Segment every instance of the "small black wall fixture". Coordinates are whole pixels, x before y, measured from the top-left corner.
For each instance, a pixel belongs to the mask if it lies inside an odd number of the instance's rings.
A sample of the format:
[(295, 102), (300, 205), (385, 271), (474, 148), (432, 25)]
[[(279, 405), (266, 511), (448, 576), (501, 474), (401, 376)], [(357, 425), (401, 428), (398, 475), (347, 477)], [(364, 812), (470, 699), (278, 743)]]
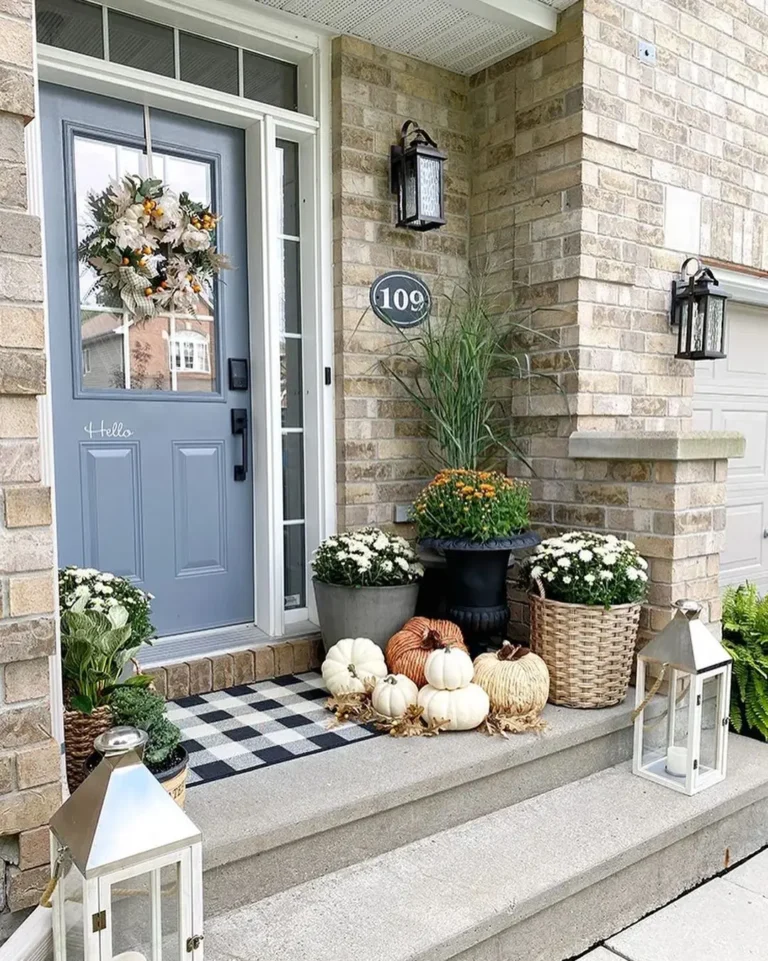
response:
[(391, 147), (391, 189), (397, 196), (398, 207), (397, 226), (422, 231), (438, 228), (445, 224), (444, 195), (444, 178), (443, 167), (447, 156), (438, 149), (434, 140), (413, 120), (409, 120), (402, 126), (400, 142)]
[(678, 344), (676, 357), (680, 359), (697, 360), (725, 358), (726, 312), (726, 302), (728, 297), (709, 267), (702, 267), (696, 257), (689, 257), (682, 265), (680, 279), (673, 281), (672, 288), (671, 325), (678, 328)]

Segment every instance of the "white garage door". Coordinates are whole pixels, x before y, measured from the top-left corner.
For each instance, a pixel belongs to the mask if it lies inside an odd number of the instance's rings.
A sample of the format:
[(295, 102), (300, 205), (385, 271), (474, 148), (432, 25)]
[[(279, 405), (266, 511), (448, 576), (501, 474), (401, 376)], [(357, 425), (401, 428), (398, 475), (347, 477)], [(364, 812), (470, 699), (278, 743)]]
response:
[(745, 457), (730, 461), (727, 486), (727, 515), (725, 547), (721, 555), (721, 582), (725, 585), (748, 580), (757, 584), (762, 591), (768, 589), (768, 309), (731, 302), (728, 306), (727, 358), (696, 364), (693, 429), (740, 431), (746, 438)]

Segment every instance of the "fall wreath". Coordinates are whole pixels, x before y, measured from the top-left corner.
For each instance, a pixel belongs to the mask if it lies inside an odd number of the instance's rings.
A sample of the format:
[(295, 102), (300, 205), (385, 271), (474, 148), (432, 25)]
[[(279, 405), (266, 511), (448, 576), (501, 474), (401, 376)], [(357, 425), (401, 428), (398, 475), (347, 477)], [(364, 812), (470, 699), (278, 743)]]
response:
[(194, 313), (204, 285), (222, 270), (231, 267), (228, 258), (216, 250), (216, 228), (220, 218), (206, 205), (193, 201), (186, 192), (177, 195), (159, 180), (129, 174), (118, 181), (112, 181), (105, 190), (88, 194), (88, 232), (78, 247), (79, 259), (94, 268), (97, 274), (95, 285), (103, 303), (121, 305), (137, 318), (151, 317), (162, 311)]

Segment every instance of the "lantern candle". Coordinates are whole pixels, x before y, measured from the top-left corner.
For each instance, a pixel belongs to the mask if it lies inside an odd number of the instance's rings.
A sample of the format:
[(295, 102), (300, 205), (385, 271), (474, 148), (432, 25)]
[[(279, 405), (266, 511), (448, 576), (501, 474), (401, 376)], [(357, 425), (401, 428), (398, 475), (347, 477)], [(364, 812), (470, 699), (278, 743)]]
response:
[(686, 772), (687, 752), (685, 748), (672, 746), (668, 750), (666, 761), (666, 771), (670, 774), (676, 777), (686, 777)]

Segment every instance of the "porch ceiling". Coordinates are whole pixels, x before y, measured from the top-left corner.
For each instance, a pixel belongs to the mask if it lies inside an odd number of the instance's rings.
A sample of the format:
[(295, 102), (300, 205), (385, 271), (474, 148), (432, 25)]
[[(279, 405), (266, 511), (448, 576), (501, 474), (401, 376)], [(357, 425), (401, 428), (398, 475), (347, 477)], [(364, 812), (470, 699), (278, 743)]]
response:
[(257, 0), (258, 4), (297, 16), (342, 34), (352, 35), (458, 73), (472, 74), (554, 33), (556, 29), (557, 14), (577, 0)]

